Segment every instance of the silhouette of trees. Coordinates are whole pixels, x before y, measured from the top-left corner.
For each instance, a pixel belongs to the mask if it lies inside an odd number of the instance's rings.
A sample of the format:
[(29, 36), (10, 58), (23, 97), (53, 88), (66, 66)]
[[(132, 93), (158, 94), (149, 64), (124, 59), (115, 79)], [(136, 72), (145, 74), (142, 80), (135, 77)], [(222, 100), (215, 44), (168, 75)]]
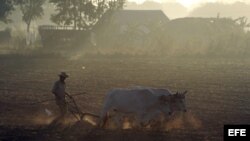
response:
[(26, 44), (29, 45), (30, 45), (30, 39), (31, 37), (30, 32), (30, 28), (31, 22), (37, 19), (42, 17), (44, 13), (43, 7), (42, 7), (45, 2), (45, 0), (19, 0), (17, 4), (19, 5), (22, 13), (22, 20), (26, 23), (27, 27), (26, 29), (27, 31)]
[(122, 9), (123, 9), (124, 3), (125, 5), (126, 0), (112, 0), (108, 2), (109, 6), (111, 10)]
[(50, 0), (51, 3), (55, 5), (57, 13), (52, 15), (51, 18), (52, 21), (57, 24), (66, 26), (73, 25), (74, 29), (81, 29), (88, 28), (92, 26), (101, 18), (104, 13), (110, 10), (114, 10), (122, 8), (125, 2), (124, 0), (114, 0), (110, 1), (104, 0), (96, 0), (98, 1), (90, 0), (68, 0), (64, 1), (60, 0)]
[(250, 27), (250, 23), (248, 23), (248, 19), (244, 16), (242, 17), (240, 17), (234, 20), (235, 22), (236, 23), (242, 27), (240, 28), (246, 29), (244, 28), (249, 28)]
[(246, 18), (242, 17), (237, 19), (218, 17), (214, 18), (183, 18), (177, 19), (170, 21), (162, 31), (158, 31), (159, 35), (161, 33), (162, 37), (159, 42), (161, 43), (159, 47), (162, 50), (166, 50), (166, 52), (173, 52), (173, 55), (197, 55), (220, 56), (234, 56), (232, 55), (238, 56), (249, 53), (250, 48), (250, 41), (249, 43), (250, 36), (250, 32), (245, 29), (249, 26)]
[(9, 20), (8, 17), (14, 9), (14, 1), (12, 0), (1, 0), (0, 3), (0, 21), (4, 22), (5, 23), (10, 22), (10, 18)]
[(30, 26), (32, 21), (42, 17), (44, 13), (42, 5), (44, 4), (45, 0), (23, 0), (20, 2), (20, 6), (23, 16), (22, 18), (23, 20), (27, 25), (27, 31), (29, 34), (30, 28)]

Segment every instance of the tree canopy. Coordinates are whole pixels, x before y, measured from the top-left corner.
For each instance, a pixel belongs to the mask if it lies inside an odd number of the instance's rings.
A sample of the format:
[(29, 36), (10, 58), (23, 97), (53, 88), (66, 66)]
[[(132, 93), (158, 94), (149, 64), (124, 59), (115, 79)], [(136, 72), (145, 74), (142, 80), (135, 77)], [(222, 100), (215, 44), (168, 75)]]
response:
[(90, 27), (96, 23), (102, 16), (106, 11), (120, 9), (124, 6), (125, 0), (113, 0), (109, 1), (105, 0), (96, 0), (98, 1), (90, 0), (64, 0), (66, 1), (58, 0), (50, 0), (51, 3), (55, 5), (57, 13), (52, 15), (51, 18), (52, 21), (57, 24), (66, 26), (73, 25), (75, 30), (76, 29), (81, 29)]
[(14, 9), (14, 1), (12, 0), (0, 0), (0, 21), (4, 22), (5, 23), (9, 22), (11, 20), (9, 19), (8, 18), (8, 17)]
[(27, 25), (27, 32), (29, 32), (30, 25), (32, 21), (42, 17), (43, 13), (43, 9), (42, 5), (44, 4), (45, 0), (22, 0), (22, 3), (21, 1), (20, 6), (23, 16), (22, 18), (23, 20)]

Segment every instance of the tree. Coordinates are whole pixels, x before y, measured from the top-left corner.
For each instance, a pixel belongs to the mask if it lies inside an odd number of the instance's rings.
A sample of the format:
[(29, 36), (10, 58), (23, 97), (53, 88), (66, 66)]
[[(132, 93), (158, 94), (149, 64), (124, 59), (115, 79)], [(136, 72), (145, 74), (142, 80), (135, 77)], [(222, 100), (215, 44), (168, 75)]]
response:
[(248, 19), (244, 16), (242, 17), (240, 17), (234, 20), (236, 24), (238, 24), (242, 29), (249, 28), (250, 27), (250, 23), (248, 23)]
[(14, 1), (12, 0), (0, 0), (0, 21), (4, 22), (5, 23), (9, 22), (11, 20), (7, 18), (11, 13), (14, 9)]
[(42, 7), (45, 2), (45, 0), (19, 0), (18, 5), (19, 3), (20, 7), (22, 14), (23, 14), (22, 19), (26, 24), (27, 25), (27, 29), (25, 30), (27, 30), (26, 43), (28, 45), (30, 45), (30, 39), (31, 37), (30, 32), (30, 28), (31, 22), (37, 19), (42, 17), (44, 13), (43, 12), (43, 7)]
[(30, 30), (30, 26), (32, 21), (42, 17), (44, 13), (43, 14), (43, 9), (42, 5), (44, 4), (45, 0), (22, 0), (22, 2), (20, 2), (20, 6), (23, 16), (22, 18), (23, 20), (27, 25), (27, 32), (28, 34)]
[(109, 6), (111, 10), (118, 10), (123, 9), (124, 3), (125, 5), (125, 0), (112, 0), (110, 1), (109, 2)]
[(65, 26), (69, 25), (73, 25), (74, 29), (87, 27), (88, 26), (94, 21), (96, 17), (95, 16), (96, 6), (95, 6), (93, 1), (89, 0), (64, 0), (66, 1), (58, 0), (50, 0), (51, 3), (55, 5), (57, 13), (52, 15), (51, 18), (51, 20), (55, 23), (59, 25), (63, 25)]
[(68, 25), (73, 25), (74, 29), (79, 29), (88, 28), (92, 26), (101, 18), (104, 13), (111, 9), (119, 9), (124, 6), (125, 0), (114, 0), (110, 1), (104, 0), (63, 0), (65, 1), (59, 0), (50, 0), (51, 3), (55, 5), (57, 13), (52, 15), (51, 19), (55, 24), (67, 26)]

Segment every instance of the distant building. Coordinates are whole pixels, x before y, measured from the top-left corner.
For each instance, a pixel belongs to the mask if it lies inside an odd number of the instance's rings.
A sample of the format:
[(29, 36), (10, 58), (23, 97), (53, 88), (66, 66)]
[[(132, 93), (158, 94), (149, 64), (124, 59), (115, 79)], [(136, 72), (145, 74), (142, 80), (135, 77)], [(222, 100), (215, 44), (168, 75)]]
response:
[(78, 46), (81, 47), (87, 46), (110, 47), (125, 47), (127, 46), (132, 47), (136, 46), (137, 47), (153, 46), (157, 41), (158, 33), (167, 22), (169, 22), (169, 18), (160, 10), (120, 10), (112, 13), (108, 12), (104, 14), (104, 15), (92, 29), (75, 30), (68, 26), (48, 26), (44, 25), (39, 27), (39, 31), (43, 45), (43, 46), (48, 47), (56, 47), (60, 48), (67, 47), (65, 48)]
[(110, 14), (109, 13), (103, 16), (103, 17), (100, 21), (96, 26), (94, 30), (96, 37), (97, 45), (104, 46), (118, 47), (125, 46), (134, 46), (139, 47), (152, 46), (157, 40), (157, 32), (161, 30), (166, 24), (168, 21), (169, 23), (169, 18), (160, 10), (121, 10), (114, 13)]

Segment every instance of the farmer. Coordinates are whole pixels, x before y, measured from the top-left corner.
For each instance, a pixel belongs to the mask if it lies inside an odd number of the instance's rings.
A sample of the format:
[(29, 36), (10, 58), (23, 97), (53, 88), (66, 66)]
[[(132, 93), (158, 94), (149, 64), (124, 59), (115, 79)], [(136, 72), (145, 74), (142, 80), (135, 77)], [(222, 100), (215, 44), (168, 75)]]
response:
[(58, 106), (60, 110), (60, 116), (54, 120), (56, 121), (54, 122), (58, 122), (60, 120), (64, 121), (64, 118), (67, 112), (67, 105), (65, 99), (65, 95), (68, 95), (65, 90), (66, 88), (65, 79), (69, 77), (65, 72), (61, 72), (59, 75), (59, 80), (55, 82), (53, 88), (52, 87), (52, 92), (55, 96), (55, 99), (56, 103)]

